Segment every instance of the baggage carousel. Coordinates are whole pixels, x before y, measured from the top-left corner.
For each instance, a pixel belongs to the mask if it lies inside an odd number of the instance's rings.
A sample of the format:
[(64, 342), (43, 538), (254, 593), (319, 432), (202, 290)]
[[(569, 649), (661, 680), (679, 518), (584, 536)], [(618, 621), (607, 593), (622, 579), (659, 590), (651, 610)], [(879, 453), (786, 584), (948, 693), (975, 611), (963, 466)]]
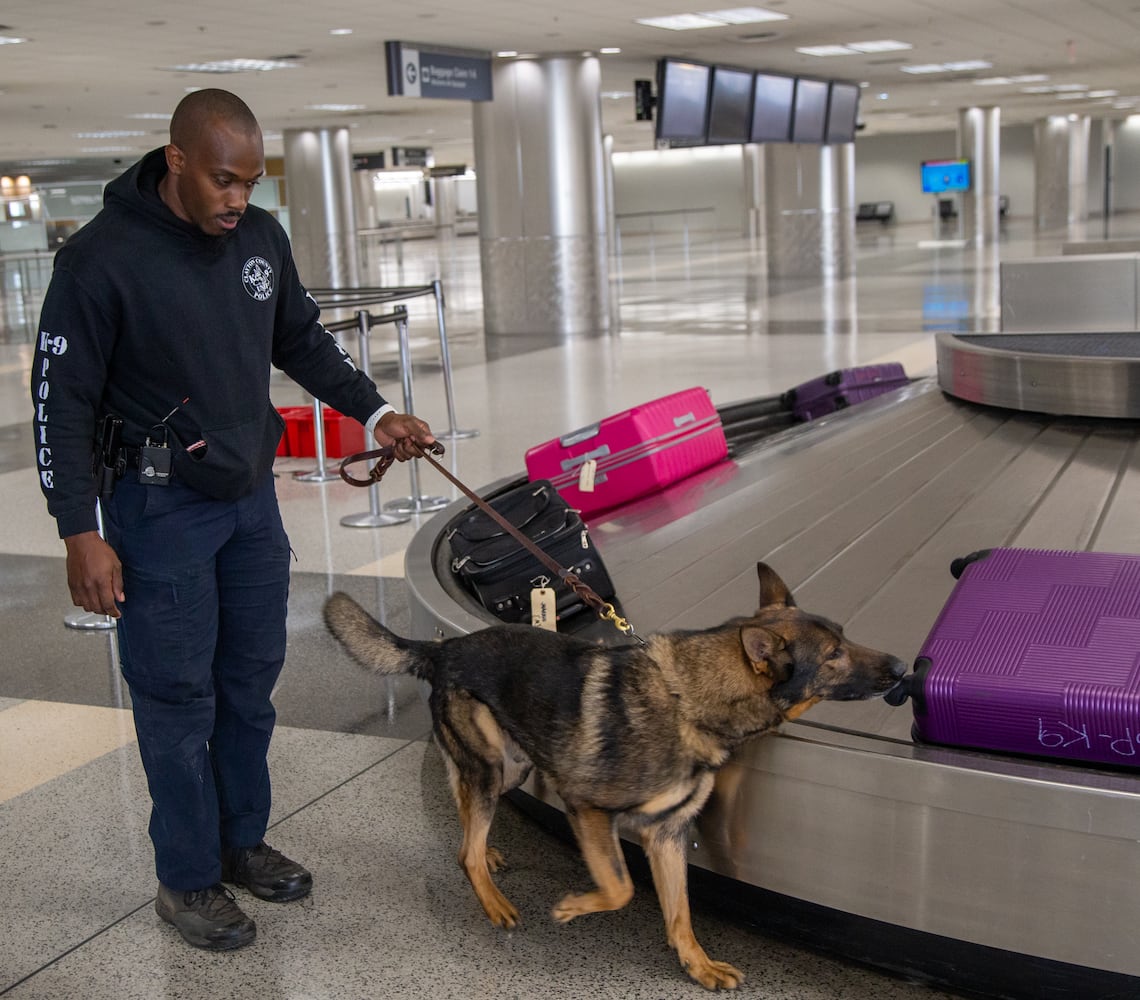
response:
[[(590, 519), (591, 533), (614, 580), (624, 612), (640, 633), (711, 625), (755, 608), (755, 563), (766, 560), (787, 580), (800, 604), (843, 623), (850, 637), (912, 661), (955, 582), (948, 569), (957, 556), (995, 546), (1140, 553), (1140, 336), (939, 336), (939, 374), (837, 414), (737, 446), (728, 460), (655, 496)], [(749, 743), (719, 775), (715, 792), (691, 835), (690, 866), (693, 893), (773, 934), (952, 989), (995, 998), (1140, 998), (1140, 734), (1127, 734), (1136, 756), (1123, 755), (1118, 768), (917, 744), (911, 736), (912, 709), (877, 702), (820, 704), (773, 735)], [(409, 547), (406, 566), (417, 638), (464, 634), (494, 622), (451, 578), (443, 527), (469, 504), (460, 500), (425, 523)], [(511, 797), (537, 819), (561, 825), (558, 798), (534, 779)], [(520, 479), (521, 475), (480, 489), (486, 497)], [(598, 621), (588, 628), (605, 640), (611, 627)]]

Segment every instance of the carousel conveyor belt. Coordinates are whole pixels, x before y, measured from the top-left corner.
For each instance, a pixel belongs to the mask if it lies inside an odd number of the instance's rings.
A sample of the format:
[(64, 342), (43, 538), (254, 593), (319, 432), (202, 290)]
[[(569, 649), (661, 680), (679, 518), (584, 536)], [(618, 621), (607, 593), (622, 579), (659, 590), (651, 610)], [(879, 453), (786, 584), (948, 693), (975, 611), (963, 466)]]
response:
[[(1140, 770), (1099, 768), (916, 744), (911, 738), (911, 709), (875, 702), (819, 704), (774, 735), (750, 742), (720, 773), (713, 796), (693, 831), (689, 862), (694, 891), (766, 929), (902, 973), (993, 997), (1140, 997), (1140, 890)], [(764, 559), (780, 573), (802, 606), (841, 622), (853, 640), (886, 649), (911, 663), (955, 582), (948, 569), (955, 557), (994, 546), (1140, 553), (1140, 420), (1048, 415), (982, 406), (947, 395), (935, 379), (923, 379), (867, 403), (779, 433), (656, 496), (591, 519), (590, 527), (628, 618), (640, 632), (709, 626), (756, 607), (755, 563)], [(417, 533), (406, 557), (414, 631), (421, 638), (466, 634), (495, 621), (451, 581), (443, 526), (468, 505), (464, 499), (438, 514)], [(514, 797), (539, 818), (560, 816), (558, 798), (533, 779)], [(480, 490), (485, 496), (511, 480)]]

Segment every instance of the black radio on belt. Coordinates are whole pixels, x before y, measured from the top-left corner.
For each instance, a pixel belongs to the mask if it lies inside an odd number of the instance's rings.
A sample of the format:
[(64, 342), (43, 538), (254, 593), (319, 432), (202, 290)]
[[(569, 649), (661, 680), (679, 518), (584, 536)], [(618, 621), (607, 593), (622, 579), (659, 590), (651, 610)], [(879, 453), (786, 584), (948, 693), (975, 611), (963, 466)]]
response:
[(169, 444), (169, 430), (165, 424), (161, 423), (152, 427), (143, 446), (139, 450), (139, 482), (145, 485), (168, 486), (170, 481), (172, 466), (172, 454)]

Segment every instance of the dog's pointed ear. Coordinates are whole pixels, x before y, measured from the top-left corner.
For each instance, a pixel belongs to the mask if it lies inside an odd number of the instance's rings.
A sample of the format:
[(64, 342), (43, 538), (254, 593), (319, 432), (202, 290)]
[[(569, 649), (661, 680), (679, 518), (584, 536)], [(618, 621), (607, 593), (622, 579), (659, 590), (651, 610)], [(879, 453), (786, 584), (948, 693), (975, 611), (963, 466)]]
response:
[(757, 570), (759, 581), (759, 608), (778, 606), (795, 607), (795, 602), (790, 590), (774, 570), (765, 563), (757, 562)]
[(751, 662), (755, 671), (768, 674), (772, 679), (774, 684), (780, 684), (790, 679), (793, 671), (793, 662), (782, 637), (772, 630), (758, 626), (748, 626), (741, 629), (741, 642), (745, 653)]

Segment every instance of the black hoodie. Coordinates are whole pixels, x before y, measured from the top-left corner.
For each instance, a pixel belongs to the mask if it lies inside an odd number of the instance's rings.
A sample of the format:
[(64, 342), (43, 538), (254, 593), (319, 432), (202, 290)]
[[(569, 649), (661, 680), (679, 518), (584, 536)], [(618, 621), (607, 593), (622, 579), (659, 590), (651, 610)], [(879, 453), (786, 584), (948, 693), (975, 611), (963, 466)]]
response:
[[(92, 457), (97, 427), (108, 413), (124, 418), (124, 443), (137, 447), (167, 414), (176, 477), (209, 496), (229, 501), (247, 494), (272, 465), (283, 424), (269, 398), (271, 366), (277, 366), (316, 397), (363, 423), (385, 403), (371, 380), (362, 373), (319, 322), (319, 308), (300, 283), (286, 233), (270, 214), (250, 204), (235, 231), (214, 237), (175, 216), (159, 198), (157, 186), (167, 167), (160, 147), (106, 187), (103, 210), (59, 250), (43, 307), (31, 381), (35, 411), (34, 429), (41, 486), (62, 537), (97, 528)], [(201, 439), (207, 446), (189, 453), (185, 449)]]

